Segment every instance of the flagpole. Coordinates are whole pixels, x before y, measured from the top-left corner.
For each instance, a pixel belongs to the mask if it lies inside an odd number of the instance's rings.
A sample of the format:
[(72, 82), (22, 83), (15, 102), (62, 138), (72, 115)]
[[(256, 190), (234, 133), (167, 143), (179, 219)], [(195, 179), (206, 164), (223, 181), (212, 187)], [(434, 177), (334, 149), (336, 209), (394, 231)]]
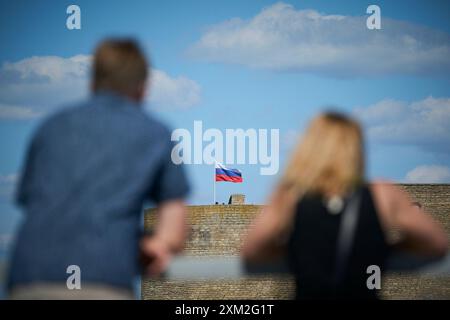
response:
[(213, 203), (215, 206), (216, 202), (216, 177), (215, 179), (216, 173), (215, 171), (216, 163), (214, 160), (214, 171), (213, 180), (214, 178), (213, 182), (214, 188), (213, 187), (214, 191), (214, 201)]

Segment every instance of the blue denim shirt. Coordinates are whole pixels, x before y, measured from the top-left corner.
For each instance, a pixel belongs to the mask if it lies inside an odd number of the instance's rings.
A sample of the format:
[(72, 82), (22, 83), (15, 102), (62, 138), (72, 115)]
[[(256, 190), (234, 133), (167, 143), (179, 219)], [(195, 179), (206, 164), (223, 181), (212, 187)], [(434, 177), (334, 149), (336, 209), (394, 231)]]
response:
[(131, 288), (133, 279), (139, 270), (138, 257), (138, 242), (140, 235), (142, 205), (147, 199), (159, 203), (167, 200), (185, 197), (189, 188), (182, 166), (173, 164), (171, 160), (172, 143), (168, 129), (157, 121), (143, 112), (141, 106), (124, 97), (108, 92), (101, 92), (80, 105), (64, 109), (44, 121), (34, 136), (28, 151), (24, 169), (17, 193), (17, 202), (24, 209), (25, 219), (19, 231), (10, 266), (9, 287), (36, 282), (66, 282), (69, 275), (65, 272), (69, 265), (78, 265), (81, 270), (81, 283), (92, 283)]

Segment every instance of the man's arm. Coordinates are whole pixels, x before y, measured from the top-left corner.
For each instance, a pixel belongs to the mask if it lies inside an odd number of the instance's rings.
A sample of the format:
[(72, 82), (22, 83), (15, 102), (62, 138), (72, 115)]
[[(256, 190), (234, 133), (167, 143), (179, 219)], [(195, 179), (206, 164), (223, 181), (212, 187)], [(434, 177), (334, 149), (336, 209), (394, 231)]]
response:
[(157, 207), (157, 223), (154, 237), (165, 243), (169, 251), (173, 253), (177, 253), (183, 250), (187, 232), (187, 227), (186, 223), (187, 211), (183, 200), (171, 200), (163, 203)]
[(156, 213), (157, 217), (154, 232), (151, 236), (145, 236), (141, 242), (141, 254), (148, 273), (154, 276), (159, 274), (164, 271), (167, 266), (172, 255), (183, 250), (187, 231), (186, 223), (187, 211), (184, 200), (189, 191), (189, 185), (185, 174), (183, 165), (176, 165), (172, 160), (171, 155), (173, 144), (170, 139), (169, 131), (165, 131), (166, 136), (160, 139), (167, 139), (168, 143), (163, 148), (161, 162), (152, 185), (149, 192), (149, 198), (157, 204)]
[(146, 269), (146, 272), (151, 276), (156, 276), (163, 272), (167, 267), (173, 254), (177, 253), (183, 250), (187, 232), (187, 228), (186, 221), (187, 211), (183, 200), (172, 200), (161, 203), (157, 208), (157, 222), (154, 234), (150, 236), (145, 236), (141, 241), (141, 251)]

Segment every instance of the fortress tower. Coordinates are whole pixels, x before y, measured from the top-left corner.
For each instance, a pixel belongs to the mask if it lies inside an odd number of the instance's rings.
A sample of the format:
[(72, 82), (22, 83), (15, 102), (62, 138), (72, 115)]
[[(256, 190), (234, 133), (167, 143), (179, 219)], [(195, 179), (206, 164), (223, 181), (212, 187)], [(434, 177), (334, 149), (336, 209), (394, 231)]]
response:
[[(238, 255), (245, 232), (251, 222), (263, 206), (245, 204), (245, 195), (231, 195), (228, 204), (188, 206), (190, 232), (184, 255), (195, 256)], [(249, 277), (233, 280), (227, 279), (205, 280), (142, 280), (142, 299), (289, 299), (293, 297), (295, 285), (291, 276), (276, 277), (272, 276)], [(429, 299), (433, 298), (450, 299), (450, 277), (441, 277), (419, 276), (407, 273), (393, 274), (386, 276), (382, 285), (382, 294), (383, 298), (404, 299), (412, 299), (416, 298)], [(444, 225), (450, 235), (450, 185), (435, 185), (402, 185), (414, 201), (420, 202), (425, 209)], [(153, 209), (147, 209), (145, 216), (145, 227), (150, 228), (154, 225), (155, 217)]]

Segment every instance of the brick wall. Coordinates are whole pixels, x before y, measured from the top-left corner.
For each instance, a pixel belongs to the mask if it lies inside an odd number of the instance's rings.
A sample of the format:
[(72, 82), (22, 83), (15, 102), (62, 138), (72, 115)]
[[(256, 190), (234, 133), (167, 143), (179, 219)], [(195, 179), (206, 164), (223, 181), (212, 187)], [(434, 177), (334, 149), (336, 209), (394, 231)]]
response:
[[(290, 299), (294, 293), (294, 285), (292, 277), (285, 277), (251, 277), (233, 280), (225, 279), (198, 281), (143, 280), (142, 285), (142, 299)], [(254, 205), (206, 205), (202, 206), (189, 206), (189, 224), (191, 231), (186, 245), (185, 254), (197, 256), (214, 255), (237, 255), (246, 229), (256, 214), (261, 210), (262, 206)], [(387, 299), (444, 298), (450, 299), (450, 277), (432, 278), (407, 274), (393, 274), (385, 277), (383, 284), (382, 296)], [(401, 185), (411, 195), (412, 199), (421, 203), (423, 207), (445, 226), (446, 230), (450, 235), (450, 185)], [(145, 227), (150, 229), (154, 222), (155, 216), (150, 208), (145, 215)]]

